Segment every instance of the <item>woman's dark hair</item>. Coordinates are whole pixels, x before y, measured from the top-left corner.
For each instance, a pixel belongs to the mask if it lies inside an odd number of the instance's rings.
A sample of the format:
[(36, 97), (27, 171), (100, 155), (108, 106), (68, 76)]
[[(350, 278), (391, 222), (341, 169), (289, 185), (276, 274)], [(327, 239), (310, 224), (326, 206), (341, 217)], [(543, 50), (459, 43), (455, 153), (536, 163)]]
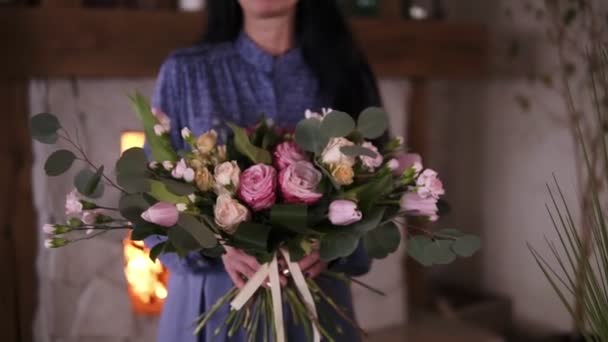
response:
[[(296, 39), (302, 51), (304, 59), (319, 81), (323, 93), (329, 98), (331, 106), (338, 110), (344, 111), (356, 116), (362, 110), (368, 106), (380, 106), (380, 99), (376, 82), (370, 67), (357, 45), (335, 0), (298, 0), (295, 29)], [(207, 5), (208, 11), (206, 32), (203, 38), (203, 43), (218, 43), (235, 40), (242, 29), (243, 19), (242, 9), (237, 0), (208, 0)]]

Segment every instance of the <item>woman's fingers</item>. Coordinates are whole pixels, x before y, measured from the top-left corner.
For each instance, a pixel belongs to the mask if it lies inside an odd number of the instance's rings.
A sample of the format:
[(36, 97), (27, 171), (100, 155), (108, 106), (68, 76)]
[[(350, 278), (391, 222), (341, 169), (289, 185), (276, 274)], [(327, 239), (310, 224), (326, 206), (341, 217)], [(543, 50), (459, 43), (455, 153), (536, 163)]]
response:
[(226, 270), (229, 276), (236, 287), (241, 288), (244, 286), (244, 281), (239, 274), (235, 271), (231, 269), (227, 268)]
[(318, 262), (320, 261), (320, 256), (318, 251), (313, 251), (312, 253), (308, 255), (301, 259), (298, 263), (303, 272), (306, 272), (310, 267), (314, 265)]
[(319, 260), (320, 261), (308, 268), (308, 269), (305, 273), (306, 276), (312, 279), (313, 279), (320, 275), (327, 268), (327, 264), (323, 261)]

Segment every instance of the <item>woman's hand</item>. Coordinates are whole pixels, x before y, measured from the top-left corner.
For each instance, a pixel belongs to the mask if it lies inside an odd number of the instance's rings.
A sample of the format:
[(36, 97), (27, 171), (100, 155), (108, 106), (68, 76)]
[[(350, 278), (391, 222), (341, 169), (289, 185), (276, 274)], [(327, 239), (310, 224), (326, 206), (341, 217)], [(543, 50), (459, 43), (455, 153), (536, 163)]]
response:
[(253, 276), (258, 270), (260, 266), (256, 258), (247, 254), (243, 251), (229, 246), (225, 246), (226, 253), (221, 256), (226, 270), (232, 281), (238, 288), (242, 288), (247, 280)]
[(313, 279), (320, 275), (324, 271), (327, 269), (327, 264), (325, 261), (321, 260), (319, 252), (316, 250), (310, 254), (301, 259), (298, 263), (303, 272), (306, 277)]

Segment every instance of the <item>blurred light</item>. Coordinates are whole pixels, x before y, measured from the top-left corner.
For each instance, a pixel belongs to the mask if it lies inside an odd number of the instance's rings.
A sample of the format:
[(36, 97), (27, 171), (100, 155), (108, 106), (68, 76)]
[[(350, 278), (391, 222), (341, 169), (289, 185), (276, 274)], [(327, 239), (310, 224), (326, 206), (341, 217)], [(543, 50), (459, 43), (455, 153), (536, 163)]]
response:
[(145, 142), (145, 136), (144, 132), (140, 131), (124, 131), (121, 135), (121, 139), (120, 143), (121, 153), (131, 148), (136, 147), (143, 147)]

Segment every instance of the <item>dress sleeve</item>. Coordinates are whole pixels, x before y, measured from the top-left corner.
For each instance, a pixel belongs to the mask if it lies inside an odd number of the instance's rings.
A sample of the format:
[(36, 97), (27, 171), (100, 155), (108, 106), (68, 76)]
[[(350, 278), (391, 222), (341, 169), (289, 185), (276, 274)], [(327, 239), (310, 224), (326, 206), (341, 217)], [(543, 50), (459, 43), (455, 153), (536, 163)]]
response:
[[(162, 64), (157, 80), (152, 101), (152, 107), (162, 111), (170, 118), (171, 122), (170, 137), (172, 144), (177, 151), (182, 150), (184, 146), (180, 131), (184, 124), (185, 113), (183, 104), (186, 100), (186, 93), (180, 80), (183, 74), (180, 70), (180, 63), (173, 57), (171, 57)], [(194, 250), (181, 259), (176, 253), (166, 253), (159, 256), (160, 261), (172, 272), (177, 273), (199, 273), (207, 269), (220, 261), (216, 259), (209, 258)], [(166, 236), (154, 235), (146, 238), (144, 242), (149, 249), (157, 244), (166, 240)], [(149, 155), (149, 150), (146, 145), (145, 150)]]

